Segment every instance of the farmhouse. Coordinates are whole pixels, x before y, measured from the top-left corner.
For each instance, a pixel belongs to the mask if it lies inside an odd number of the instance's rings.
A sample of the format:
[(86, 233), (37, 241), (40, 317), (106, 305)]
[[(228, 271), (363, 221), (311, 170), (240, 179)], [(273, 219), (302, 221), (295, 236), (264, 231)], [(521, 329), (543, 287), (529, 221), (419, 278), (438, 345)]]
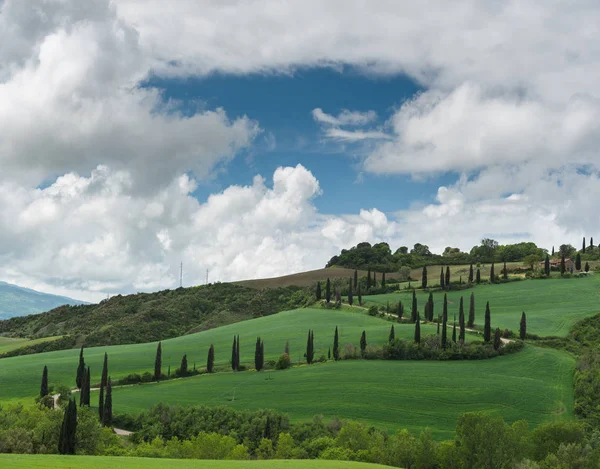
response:
[[(559, 258), (553, 258), (548, 262), (550, 262), (550, 266), (551, 270), (560, 270), (561, 263), (561, 259)], [(574, 271), (575, 269), (575, 265), (574, 261), (569, 258), (565, 258), (565, 269), (567, 272)], [(543, 260), (540, 264), (543, 269), (544, 266), (544, 262)]]

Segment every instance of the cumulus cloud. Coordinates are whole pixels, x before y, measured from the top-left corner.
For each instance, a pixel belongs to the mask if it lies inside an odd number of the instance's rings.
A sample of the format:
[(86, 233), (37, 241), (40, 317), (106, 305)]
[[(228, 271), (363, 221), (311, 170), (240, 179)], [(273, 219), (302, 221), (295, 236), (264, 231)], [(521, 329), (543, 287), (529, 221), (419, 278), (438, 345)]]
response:
[(372, 122), (377, 119), (377, 114), (375, 111), (371, 110), (365, 112), (344, 110), (337, 115), (339, 116), (335, 116), (326, 113), (320, 108), (316, 108), (311, 112), (315, 121), (336, 126), (353, 125), (361, 126)]

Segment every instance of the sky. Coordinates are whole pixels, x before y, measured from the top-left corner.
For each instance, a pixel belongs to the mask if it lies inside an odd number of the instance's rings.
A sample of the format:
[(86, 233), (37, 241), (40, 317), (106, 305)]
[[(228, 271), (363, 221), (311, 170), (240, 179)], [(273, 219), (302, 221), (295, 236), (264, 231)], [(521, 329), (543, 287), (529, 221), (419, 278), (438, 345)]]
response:
[(182, 261), (184, 287), (210, 282), (274, 276), (323, 267), (332, 256), (363, 241), (388, 242), (393, 250), (419, 242), (440, 253), (447, 245), (467, 251), (487, 236), (504, 243), (532, 241), (547, 249), (566, 242), (578, 246), (583, 236), (600, 238), (600, 218), (593, 214), (600, 195), (600, 104), (597, 78), (600, 74), (600, 3), (592, 1), (468, 1), (452, 2), (427, 0), (418, 4), (384, 1), (177, 0), (173, 2), (121, 0), (0, 0), (0, 280), (43, 291), (95, 302), (109, 295), (178, 287)]

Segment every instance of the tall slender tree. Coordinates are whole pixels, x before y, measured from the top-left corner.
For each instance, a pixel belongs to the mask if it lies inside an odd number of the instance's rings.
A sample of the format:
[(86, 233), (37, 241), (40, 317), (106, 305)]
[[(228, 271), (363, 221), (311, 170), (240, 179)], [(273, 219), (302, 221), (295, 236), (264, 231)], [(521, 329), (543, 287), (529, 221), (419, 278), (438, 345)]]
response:
[(108, 362), (107, 353), (105, 353), (104, 358), (103, 367), (101, 377), (99, 397), (99, 405), (98, 409), (100, 421), (103, 419), (103, 414), (105, 406), (105, 392), (107, 384), (108, 378)]
[(489, 302), (487, 302), (486, 305), (485, 314), (484, 335), (484, 341), (488, 343), (491, 341), (491, 322), (490, 313)]
[(395, 339), (395, 331), (393, 323), (392, 325), (389, 333), (388, 342), (393, 342)]
[(423, 266), (422, 273), (422, 287), (423, 289), (427, 288), (428, 281), (427, 274), (427, 270), (426, 266)]
[(236, 364), (237, 356), (237, 338), (234, 334), (232, 349), (231, 363), (233, 371), (237, 371), (237, 362)]
[(495, 269), (493, 261), (490, 268), (490, 283), (494, 283), (495, 281)]
[(555, 255), (555, 251), (554, 246), (552, 246), (551, 255), (553, 256)]
[(290, 353), (289, 340), (288, 342), (287, 340), (284, 348), (284, 353), (286, 353), (289, 357)]
[(367, 293), (371, 286), (372, 286), (371, 279), (371, 273), (370, 268), (367, 272), (367, 276), (366, 283)]
[(312, 364), (314, 355), (313, 341), (313, 337), (312, 332), (310, 329), (308, 333), (307, 343), (306, 354), (307, 364)]
[(525, 340), (527, 334), (527, 330), (526, 315), (524, 311), (523, 310), (520, 322), (520, 338), (521, 340)]
[(262, 351), (264, 350), (263, 343), (260, 337), (257, 337), (257, 339), (255, 349), (255, 359), (254, 357), (256, 371), (261, 371), (263, 367), (264, 363), (264, 358), (262, 355)]
[(334, 336), (333, 347), (333, 356), (335, 361), (339, 360), (339, 344), (338, 329), (336, 325)]
[(578, 252), (576, 255), (575, 265), (575, 269), (577, 270), (581, 270), (582, 265), (581, 264), (581, 256)]
[(445, 282), (444, 271), (443, 267), (441, 267), (440, 278), (440, 287), (443, 291), (445, 288)]
[(328, 352), (328, 360), (331, 360), (331, 347), (329, 347)]
[(446, 268), (445, 281), (445, 285), (446, 289), (450, 289), (450, 269), (448, 265)]
[(104, 405), (104, 409), (103, 413), (102, 424), (107, 427), (110, 427), (112, 424), (113, 415), (112, 410), (112, 386), (110, 377), (109, 376), (106, 388), (106, 397)]
[(353, 284), (355, 291), (358, 287), (358, 272), (356, 268), (354, 271), (354, 286)]
[(442, 323), (442, 337), (441, 344), (444, 349), (447, 347), (447, 321), (448, 315), (447, 296), (445, 293), (444, 298), (443, 304)]
[(362, 306), (362, 298), (361, 287), (359, 283), (358, 287), (357, 294), (359, 305), (360, 306)]
[[(585, 266), (584, 268), (585, 272), (589, 272), (590, 268), (589, 264), (586, 260)], [(590, 249), (591, 251), (591, 246)]]
[(456, 323), (456, 317), (454, 317), (453, 326), (452, 338), (452, 342), (455, 343), (457, 342)]
[(85, 375), (85, 370), (84, 351), (84, 347), (82, 346), (80, 350), (79, 358), (79, 362), (77, 370), (76, 379), (76, 384), (78, 389), (81, 389)]
[(440, 329), (441, 317), (438, 313), (437, 324), (437, 334), (439, 337), (440, 333)]
[(214, 347), (212, 343), (209, 348), (207, 359), (207, 371), (208, 373), (212, 373), (214, 368)]
[(471, 262), (469, 270), (469, 275), (468, 280), (469, 284), (472, 284), (474, 280), (474, 274), (473, 265)]
[(586, 242), (585, 237), (583, 237), (582, 248), (582, 253), (585, 253), (586, 251)]
[(348, 303), (351, 307), (353, 304), (353, 288), (352, 281), (351, 279), (349, 283), (348, 299)]
[(593, 241), (593, 237), (590, 237), (590, 241), (589, 250), (592, 251), (593, 251), (594, 246)]
[(476, 283), (479, 284), (480, 284), (481, 280), (480, 268), (478, 266), (476, 274)]
[(240, 337), (238, 333), (237, 337), (236, 354), (236, 370), (239, 370), (240, 368), (241, 363), (240, 358)]
[(322, 297), (321, 285), (319, 281), (317, 281), (316, 288), (316, 294), (315, 292), (316, 300), (319, 301), (320, 301)]
[(494, 335), (493, 345), (495, 350), (499, 350), (502, 344), (501, 336), (501, 332), (499, 328), (496, 328)]
[(462, 295), (460, 300), (459, 317), (459, 342), (464, 344), (465, 340), (465, 316), (463, 306), (463, 299)]
[(399, 322), (401, 322), (403, 316), (404, 310), (403, 304), (400, 300), (398, 303), (397, 310), (398, 323)]
[(48, 377), (48, 370), (47, 366), (44, 366), (41, 383), (40, 392), (40, 398), (42, 398), (49, 394)]
[(58, 443), (58, 450), (59, 454), (75, 454), (76, 448), (77, 411), (77, 407), (75, 403), (74, 399), (70, 399), (64, 413)]
[(101, 377), (101, 385), (102, 383), (106, 387), (108, 379), (108, 357), (106, 351), (104, 355), (103, 367)]
[(183, 376), (187, 376), (188, 372), (187, 354), (184, 354), (181, 361), (180, 368), (180, 375)]
[(414, 289), (413, 288), (412, 297), (412, 303), (411, 318), (411, 322), (415, 322), (416, 321), (417, 313), (417, 302), (416, 293)]
[(544, 263), (545, 276), (550, 276), (550, 260), (548, 255), (547, 254)]
[(420, 328), (420, 317), (417, 313), (417, 317), (415, 322), (414, 341), (415, 343), (420, 344), (421, 339)]
[(156, 381), (160, 380), (161, 376), (162, 358), (162, 346), (160, 341), (157, 346), (155, 361), (154, 372), (154, 380)]
[(376, 272), (374, 270), (373, 274), (373, 278), (372, 283), (373, 288), (377, 288)]
[(433, 321), (434, 319), (434, 305), (433, 294), (430, 292), (428, 300), (429, 306), (429, 318), (425, 318), (428, 319), (429, 321)]
[(367, 344), (366, 337), (366, 332), (367, 331), (363, 330), (361, 335), (360, 342), (361, 357), (364, 357)]
[(503, 279), (508, 279), (507, 270), (507, 266), (506, 261), (504, 261), (503, 270)]
[(471, 328), (474, 326), (475, 322), (475, 300), (474, 293), (471, 293), (470, 300), (469, 314), (467, 323), (467, 327)]
[(85, 384), (83, 398), (83, 405), (90, 406), (91, 382), (91, 373), (90, 368), (88, 365), (86, 372)]
[(382, 273), (381, 287), (385, 287), (386, 285), (386, 279), (385, 272)]
[(326, 285), (325, 298), (327, 303), (330, 303), (331, 299), (331, 285), (330, 280), (331, 279), (327, 278)]

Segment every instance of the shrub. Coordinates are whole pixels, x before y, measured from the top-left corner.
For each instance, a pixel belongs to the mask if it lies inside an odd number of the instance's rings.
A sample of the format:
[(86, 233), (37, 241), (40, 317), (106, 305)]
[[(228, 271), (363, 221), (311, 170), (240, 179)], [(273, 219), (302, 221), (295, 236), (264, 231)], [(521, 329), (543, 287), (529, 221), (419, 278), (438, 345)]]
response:
[(279, 358), (275, 364), (275, 369), (277, 370), (281, 370), (289, 368), (291, 364), (290, 358), (288, 354), (284, 352)]
[(378, 313), (378, 308), (375, 304), (368, 309), (368, 314), (371, 316), (378, 316), (379, 312)]
[(360, 352), (358, 348), (354, 345), (349, 343), (343, 345), (343, 347), (340, 353), (341, 358), (344, 359), (356, 359), (360, 358)]
[(368, 344), (365, 349), (365, 351), (363, 355), (363, 358), (368, 359), (380, 359), (384, 356), (383, 355), (382, 349), (372, 344)]

